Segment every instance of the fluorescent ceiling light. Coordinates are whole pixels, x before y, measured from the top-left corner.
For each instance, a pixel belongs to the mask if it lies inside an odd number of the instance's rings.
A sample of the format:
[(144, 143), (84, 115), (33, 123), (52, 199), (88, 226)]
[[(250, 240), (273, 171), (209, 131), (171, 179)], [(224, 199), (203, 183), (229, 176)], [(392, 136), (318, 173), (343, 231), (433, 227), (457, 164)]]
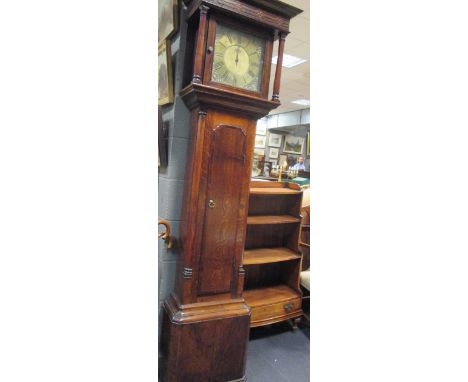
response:
[(301, 105), (306, 106), (310, 106), (310, 101), (306, 99), (297, 99), (299, 100), (292, 101), (292, 103)]
[[(306, 59), (299, 58), (291, 55), (285, 54), (284, 53), (283, 58), (282, 66), (288, 68), (294, 67), (307, 61)], [(272, 63), (275, 64), (277, 63), (278, 56), (274, 56), (272, 59)]]

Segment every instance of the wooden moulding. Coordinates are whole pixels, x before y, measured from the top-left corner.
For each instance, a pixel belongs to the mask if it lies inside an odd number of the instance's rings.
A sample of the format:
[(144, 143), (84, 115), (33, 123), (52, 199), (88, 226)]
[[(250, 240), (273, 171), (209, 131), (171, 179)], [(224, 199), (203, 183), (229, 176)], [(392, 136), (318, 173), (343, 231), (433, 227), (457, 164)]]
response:
[(288, 215), (259, 215), (255, 216), (249, 216), (247, 219), (247, 225), (262, 225), (283, 224), (287, 224), (298, 223), (302, 220), (300, 218)]
[(212, 108), (216, 108), (225, 111), (237, 113), (252, 118), (258, 119), (264, 117), (272, 110), (278, 107), (281, 103), (274, 101), (269, 101), (262, 98), (235, 93), (214, 87), (201, 84), (191, 83), (181, 91), (180, 95), (190, 110), (197, 108), (203, 109)]
[(250, 316), (250, 309), (245, 303), (243, 298), (235, 299), (229, 298), (223, 301), (199, 302), (192, 304), (180, 305), (175, 294), (172, 294), (164, 303), (164, 307), (168, 314), (171, 322), (177, 324), (186, 324), (210, 320), (236, 317), (245, 315)]
[(188, 7), (187, 18), (195, 14), (201, 5), (205, 5), (209, 7), (232, 15), (258, 25), (266, 26), (272, 29), (288, 33), (289, 31), (289, 20), (303, 11), (283, 2), (272, 0), (185, 0), (185, 2)]

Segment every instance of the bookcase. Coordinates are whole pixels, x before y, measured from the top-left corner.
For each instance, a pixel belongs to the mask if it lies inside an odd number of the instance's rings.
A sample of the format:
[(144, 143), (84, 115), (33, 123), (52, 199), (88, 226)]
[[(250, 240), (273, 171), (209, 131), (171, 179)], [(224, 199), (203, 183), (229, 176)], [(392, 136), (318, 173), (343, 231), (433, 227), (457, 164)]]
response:
[(294, 325), (302, 315), (301, 300), (301, 293), (299, 282), (302, 258), (299, 248), (299, 238), (301, 227), (301, 218), (300, 213), (302, 198), (301, 187), (293, 183), (265, 182), (252, 181), (250, 187), (246, 240), (243, 258), (243, 264), (245, 271), (245, 280), (243, 296), (247, 305), (251, 308), (251, 316), (250, 327), (256, 327), (291, 319)]

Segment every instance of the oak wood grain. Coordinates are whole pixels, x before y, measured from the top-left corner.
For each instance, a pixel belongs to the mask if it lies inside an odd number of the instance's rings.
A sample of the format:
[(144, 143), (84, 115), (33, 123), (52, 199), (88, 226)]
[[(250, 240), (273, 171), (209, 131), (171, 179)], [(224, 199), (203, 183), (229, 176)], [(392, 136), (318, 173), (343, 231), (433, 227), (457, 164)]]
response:
[(247, 250), (244, 251), (243, 260), (243, 265), (263, 264), (293, 260), (298, 260), (301, 256), (288, 248), (284, 247), (277, 247), (275, 248), (262, 248)]

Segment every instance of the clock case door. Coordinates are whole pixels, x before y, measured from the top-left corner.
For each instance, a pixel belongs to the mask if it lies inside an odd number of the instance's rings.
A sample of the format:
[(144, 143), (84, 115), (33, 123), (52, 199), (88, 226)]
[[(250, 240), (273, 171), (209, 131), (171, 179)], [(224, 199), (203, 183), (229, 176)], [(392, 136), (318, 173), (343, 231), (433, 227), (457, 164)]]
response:
[[(210, 17), (208, 28), (207, 45), (207, 51), (203, 77), (203, 83), (208, 85), (217, 87), (245, 95), (260, 97), (265, 99), (269, 98), (268, 97), (273, 41), (273, 35), (249, 26), (244, 23), (240, 23), (226, 18), (221, 15), (213, 13)], [(261, 69), (262, 77), (261, 82), (260, 91), (256, 92), (243, 89), (216, 82), (212, 80), (212, 71), (215, 52), (209, 52), (208, 47), (215, 47), (216, 29), (218, 24), (221, 24), (230, 28), (241, 31), (245, 33), (254, 35), (265, 40), (263, 67)]]

